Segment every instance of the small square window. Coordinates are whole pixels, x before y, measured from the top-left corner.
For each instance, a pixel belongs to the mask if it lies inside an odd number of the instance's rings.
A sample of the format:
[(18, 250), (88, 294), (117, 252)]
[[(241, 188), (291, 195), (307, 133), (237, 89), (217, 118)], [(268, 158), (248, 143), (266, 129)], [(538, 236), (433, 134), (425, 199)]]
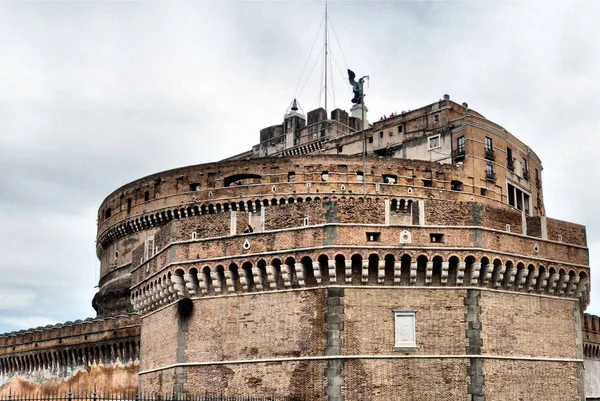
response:
[(432, 187), (432, 180), (422, 180), (424, 188), (425, 187)]
[(296, 176), (295, 172), (288, 172), (288, 182), (295, 182), (296, 178)]
[(429, 143), (428, 141), (429, 146), (427, 147), (431, 150), (432, 149), (438, 148), (441, 146), (440, 143), (440, 137), (441, 136), (437, 135), (429, 138), (428, 139)]
[(480, 188), (481, 197), (482, 196), (487, 196), (488, 192), (489, 191), (485, 188)]
[(357, 182), (364, 182), (364, 173), (362, 172), (357, 172), (356, 174)]
[(321, 175), (321, 181), (328, 181), (329, 177), (329, 175), (328, 171), (323, 171)]
[(194, 184), (190, 184), (189, 189), (190, 187), (190, 191), (200, 191), (200, 184), (198, 183), (192, 183)]
[(337, 151), (339, 152), (337, 153), (342, 153), (343, 149), (343, 146), (338, 146)]
[(379, 242), (380, 240), (381, 233), (379, 232), (366, 232), (367, 242)]
[(393, 309), (395, 328), (395, 338), (393, 350), (396, 351), (414, 351), (417, 349), (416, 338), (416, 311), (410, 310)]
[(444, 234), (438, 233), (431, 233), (430, 236), (430, 242), (433, 243), (444, 243), (445, 241)]
[(562, 235), (558, 235), (558, 240), (557, 238), (558, 242), (563, 242), (563, 236)]

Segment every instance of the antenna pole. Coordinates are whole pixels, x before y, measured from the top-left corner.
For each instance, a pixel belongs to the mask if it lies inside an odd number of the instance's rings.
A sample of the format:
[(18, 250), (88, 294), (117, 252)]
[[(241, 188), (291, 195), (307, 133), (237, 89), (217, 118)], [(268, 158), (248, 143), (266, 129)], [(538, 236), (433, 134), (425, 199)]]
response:
[(324, 82), (325, 86), (324, 87), (325, 93), (325, 97), (324, 102), (326, 114), (326, 119), (328, 119), (327, 110), (327, 101), (328, 97), (327, 90), (327, 72), (328, 64), (327, 66), (328, 48), (328, 25), (327, 0), (325, 3), (325, 59), (325, 68), (324, 75), (325, 73)]
[(366, 165), (366, 159), (367, 147), (366, 134), (364, 124), (364, 93), (361, 100), (361, 107), (362, 113), (361, 124), (363, 136), (363, 161), (362, 159), (363, 165), (363, 188), (365, 199), (366, 202), (367, 189), (367, 185), (366, 182), (367, 178)]

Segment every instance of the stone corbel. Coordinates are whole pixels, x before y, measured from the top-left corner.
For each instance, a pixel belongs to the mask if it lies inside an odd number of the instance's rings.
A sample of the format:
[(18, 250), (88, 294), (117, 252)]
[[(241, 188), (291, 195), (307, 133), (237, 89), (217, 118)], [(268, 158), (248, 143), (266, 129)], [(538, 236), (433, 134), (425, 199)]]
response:
[(368, 259), (362, 261), (362, 270), (361, 281), (363, 284), (367, 284), (368, 282), (368, 273), (369, 261)]
[(295, 263), (294, 268), (295, 266), (296, 276), (298, 280), (298, 283), (300, 287), (306, 287), (304, 267), (303, 263)]
[(430, 285), (432, 282), (433, 266), (433, 262), (429, 261), (426, 264), (425, 284), (426, 285)]
[(329, 283), (330, 284), (336, 284), (337, 282), (336, 269), (336, 262), (337, 261), (329, 259), (331, 260), (328, 260)]
[(385, 260), (380, 260), (378, 263), (378, 276), (377, 280), (378, 284), (384, 284), (385, 282)]
[(449, 263), (450, 262), (443, 261), (441, 267), (441, 284), (443, 285), (447, 285), (448, 281)]
[(458, 286), (462, 286), (463, 284), (466, 266), (466, 263), (464, 262), (460, 262), (459, 261), (458, 266), (456, 281), (456, 285)]
[(417, 262), (411, 262), (410, 269), (410, 285), (415, 286), (417, 283)]

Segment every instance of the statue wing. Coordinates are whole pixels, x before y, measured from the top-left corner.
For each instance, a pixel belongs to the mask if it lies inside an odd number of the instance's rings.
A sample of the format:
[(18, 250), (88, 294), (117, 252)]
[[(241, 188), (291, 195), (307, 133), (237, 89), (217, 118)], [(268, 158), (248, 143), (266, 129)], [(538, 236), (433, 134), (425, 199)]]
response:
[(348, 72), (349, 80), (350, 84), (354, 85), (355, 81), (356, 74), (355, 76), (355, 74), (352, 70), (348, 69), (347, 72)]

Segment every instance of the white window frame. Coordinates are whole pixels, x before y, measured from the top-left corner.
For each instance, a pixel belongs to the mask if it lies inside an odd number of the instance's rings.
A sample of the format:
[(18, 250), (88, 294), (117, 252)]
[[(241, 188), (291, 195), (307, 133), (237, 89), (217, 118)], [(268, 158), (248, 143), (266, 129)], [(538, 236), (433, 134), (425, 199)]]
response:
[[(436, 149), (441, 147), (441, 137), (439, 134), (434, 136), (428, 137), (428, 149), (431, 150)], [(437, 146), (432, 146), (432, 141), (434, 140), (437, 139)]]
[(397, 309), (393, 309), (394, 317), (394, 344), (393, 351), (417, 351), (416, 336), (416, 310)]

